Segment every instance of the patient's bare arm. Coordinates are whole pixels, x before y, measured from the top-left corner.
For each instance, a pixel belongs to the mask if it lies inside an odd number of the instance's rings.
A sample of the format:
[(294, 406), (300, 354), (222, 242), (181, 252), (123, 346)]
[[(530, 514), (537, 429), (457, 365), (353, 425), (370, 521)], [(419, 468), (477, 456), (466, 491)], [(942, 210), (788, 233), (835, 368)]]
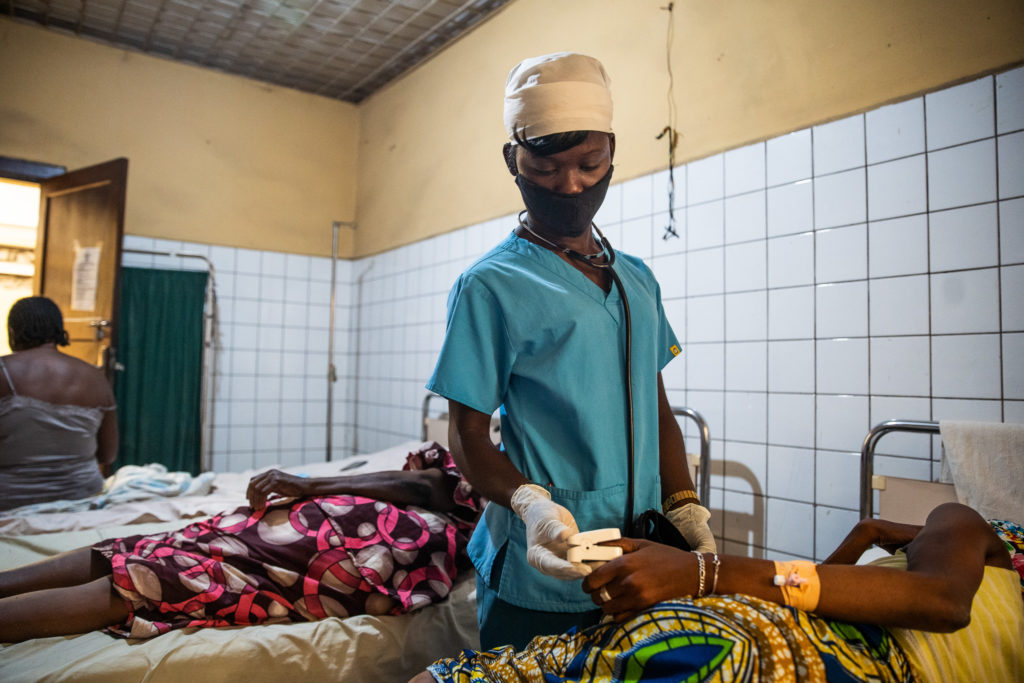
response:
[(891, 554), (910, 543), (922, 529), (921, 525), (902, 524), (879, 519), (868, 518), (859, 521), (831, 555), (822, 564), (855, 564), (867, 549), (876, 544)]
[(338, 495), (356, 495), (402, 505), (414, 505), (441, 512), (451, 511), (455, 505), (452, 497), (454, 482), (438, 469), (403, 471), (390, 471), (358, 475), (310, 478), (301, 477), (274, 469), (257, 475), (250, 480), (247, 492), (247, 498), (254, 509), (263, 509), (270, 494), (292, 497)]
[(972, 600), (983, 578), (985, 565), (1011, 569), (1012, 565), (1002, 543), (985, 520), (975, 511), (963, 505), (949, 503), (937, 507), (928, 517), (925, 525), (906, 547), (908, 569), (904, 572), (879, 567), (832, 565), (821, 566), (822, 594), (816, 613), (841, 619), (941, 632), (954, 631), (969, 624)]
[(511, 498), (518, 487), (530, 482), (494, 444), (490, 437), (491, 416), (449, 399), (449, 438), (451, 454), (463, 475), (473, 488), (490, 501), (509, 507)]
[[(972, 599), (982, 580), (986, 564), (1011, 569), (1010, 558), (987, 522), (968, 507), (953, 503), (941, 505), (929, 515), (927, 523), (906, 547), (908, 566), (906, 571), (874, 566), (824, 563), (817, 568), (821, 591), (815, 614), (828, 618), (941, 632), (955, 631), (969, 622)], [(626, 539), (610, 542), (625, 548), (626, 554), (601, 566), (584, 580), (583, 587), (606, 613), (622, 621), (661, 600), (694, 595), (698, 585), (698, 564), (694, 554), (646, 541)], [(781, 589), (773, 585), (774, 562), (739, 556), (722, 556), (716, 594), (741, 593), (784, 604)], [(601, 601), (601, 588), (606, 588), (612, 600)]]

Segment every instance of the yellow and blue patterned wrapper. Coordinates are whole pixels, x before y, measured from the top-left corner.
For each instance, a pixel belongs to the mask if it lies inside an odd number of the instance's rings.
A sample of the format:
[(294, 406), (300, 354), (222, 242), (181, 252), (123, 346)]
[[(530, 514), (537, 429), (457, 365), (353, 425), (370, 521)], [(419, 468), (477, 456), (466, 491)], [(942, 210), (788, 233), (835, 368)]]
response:
[(437, 680), (464, 683), (489, 681), (553, 683), (563, 681), (695, 681), (713, 683), (743, 681), (815, 682), (820, 681), (912, 681), (909, 664), (883, 628), (828, 621), (804, 612), (744, 595), (672, 600), (657, 605), (625, 623), (604, 622), (583, 631), (535, 638), (522, 652), (507, 646), (482, 652), (466, 651), (457, 657), (438, 661), (428, 668)]

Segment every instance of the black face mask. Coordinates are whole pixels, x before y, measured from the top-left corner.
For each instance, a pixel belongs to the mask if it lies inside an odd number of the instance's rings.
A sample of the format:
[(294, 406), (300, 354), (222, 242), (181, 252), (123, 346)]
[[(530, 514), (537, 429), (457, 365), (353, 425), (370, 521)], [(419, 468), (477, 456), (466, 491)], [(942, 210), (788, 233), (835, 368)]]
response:
[(520, 190), (525, 205), (530, 215), (554, 236), (561, 237), (578, 237), (591, 227), (594, 216), (604, 201), (610, 182), (614, 166), (610, 166), (608, 172), (595, 184), (579, 193), (573, 194), (558, 193), (540, 186), (526, 179), (520, 174), (516, 176), (515, 181)]

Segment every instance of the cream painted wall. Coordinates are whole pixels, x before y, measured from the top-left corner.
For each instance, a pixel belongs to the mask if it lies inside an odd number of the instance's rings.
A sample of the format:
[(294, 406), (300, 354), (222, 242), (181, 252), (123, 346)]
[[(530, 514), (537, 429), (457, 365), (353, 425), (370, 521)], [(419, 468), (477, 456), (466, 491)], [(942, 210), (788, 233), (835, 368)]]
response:
[[(358, 114), (353, 105), (106, 46), (0, 18), (0, 155), (79, 168), (122, 156), (130, 159), (125, 232), (143, 236), (317, 255), (331, 254), (331, 221), (355, 218)], [(352, 244), (342, 243), (340, 253), (350, 253)]]
[[(360, 105), (360, 154), (356, 256), (365, 256), (511, 212), (520, 207), (518, 194), (498, 155), (504, 136), (501, 118), (502, 90), (507, 71), (521, 58), (561, 50), (581, 51), (602, 59), (612, 77), (618, 145), (615, 182), (668, 167), (667, 146), (654, 138), (667, 123), (666, 37), (669, 17), (663, 0), (518, 0), (444, 52)], [(675, 39), (672, 54), (680, 143), (678, 163), (901, 99), (1024, 60), (1024, 4), (1017, 0), (862, 0), (856, 1), (676, 0), (674, 16)]]

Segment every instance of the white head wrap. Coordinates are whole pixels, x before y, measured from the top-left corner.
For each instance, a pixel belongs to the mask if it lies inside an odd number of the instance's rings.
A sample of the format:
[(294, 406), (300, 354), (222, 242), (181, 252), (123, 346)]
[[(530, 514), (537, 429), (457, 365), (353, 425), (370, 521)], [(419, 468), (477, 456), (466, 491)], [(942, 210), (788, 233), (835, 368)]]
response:
[(562, 52), (531, 58), (523, 61), (511, 70), (506, 83), (504, 105), (504, 123), (510, 139), (514, 139), (514, 133), (518, 130), (520, 138), (531, 139), (557, 133), (587, 130), (611, 133), (612, 105), (609, 78), (599, 60), (577, 53)]

